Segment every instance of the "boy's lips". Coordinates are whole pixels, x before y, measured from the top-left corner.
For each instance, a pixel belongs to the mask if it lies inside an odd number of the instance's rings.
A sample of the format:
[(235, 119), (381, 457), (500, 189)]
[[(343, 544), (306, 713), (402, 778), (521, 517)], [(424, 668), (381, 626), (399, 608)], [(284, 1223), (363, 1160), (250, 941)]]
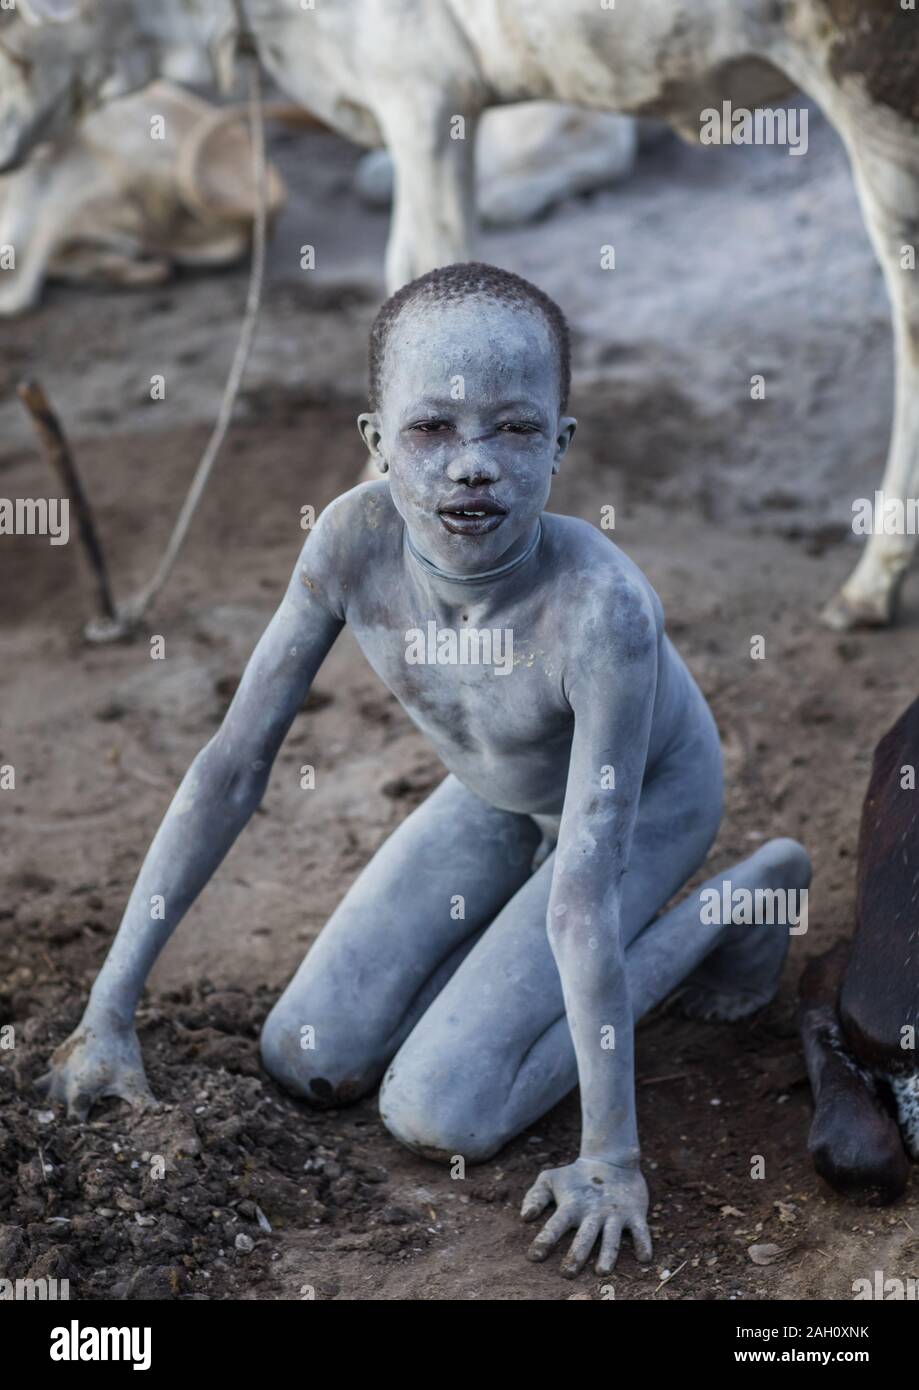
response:
[(492, 498), (474, 498), (467, 497), (445, 503), (438, 508), (438, 514), (444, 527), (453, 534), (468, 535), (481, 535), (495, 530), (501, 523), (507, 514), (506, 509)]

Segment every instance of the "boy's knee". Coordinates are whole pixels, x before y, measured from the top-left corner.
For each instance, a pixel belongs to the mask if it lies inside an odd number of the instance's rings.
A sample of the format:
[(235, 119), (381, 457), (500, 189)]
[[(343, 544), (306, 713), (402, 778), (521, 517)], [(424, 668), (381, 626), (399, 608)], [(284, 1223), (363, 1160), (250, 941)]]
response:
[(453, 1164), (459, 1157), (468, 1163), (484, 1162), (501, 1148), (506, 1138), (488, 1116), (489, 1107), (478, 1104), (464, 1091), (462, 1078), (445, 1076), (440, 1068), (432, 1065), (423, 1075), (408, 1068), (401, 1070), (398, 1057), (385, 1075), (380, 1089), (379, 1108), (382, 1121), (391, 1134), (409, 1149), (430, 1160)]
[(800, 843), (788, 837), (781, 837), (768, 841), (759, 851), (769, 862), (769, 876), (778, 880), (778, 885), (789, 889), (804, 890), (811, 882), (812, 868), (808, 854)]
[(263, 1066), (276, 1082), (286, 1090), (316, 1105), (335, 1106), (352, 1103), (372, 1088), (378, 1072), (368, 1064), (366, 1057), (357, 1056), (354, 1048), (346, 1045), (335, 1030), (307, 1024), (302, 1025), (276, 1006), (265, 1021), (260, 1038), (260, 1049)]

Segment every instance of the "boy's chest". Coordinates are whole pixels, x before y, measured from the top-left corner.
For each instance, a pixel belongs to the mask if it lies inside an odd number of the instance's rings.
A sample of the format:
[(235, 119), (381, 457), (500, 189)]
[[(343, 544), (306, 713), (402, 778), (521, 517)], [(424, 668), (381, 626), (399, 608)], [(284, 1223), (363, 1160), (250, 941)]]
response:
[(443, 613), (420, 610), (388, 611), (383, 622), (379, 613), (349, 613), (349, 624), (368, 662), (416, 722), (440, 747), (498, 752), (533, 743), (534, 738), (551, 741), (571, 735), (572, 713), (563, 696), (562, 653), (549, 641), (542, 623), (520, 621), (514, 614), (506, 624), (483, 621), (471, 606), (467, 612)]

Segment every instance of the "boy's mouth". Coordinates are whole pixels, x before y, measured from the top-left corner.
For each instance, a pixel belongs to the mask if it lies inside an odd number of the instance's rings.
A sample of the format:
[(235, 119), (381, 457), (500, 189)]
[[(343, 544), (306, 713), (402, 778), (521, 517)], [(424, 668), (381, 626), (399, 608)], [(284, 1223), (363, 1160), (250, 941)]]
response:
[(466, 535), (481, 535), (495, 530), (505, 518), (507, 511), (501, 504), (490, 498), (468, 498), (443, 504), (438, 510), (438, 514), (444, 527), (453, 534)]

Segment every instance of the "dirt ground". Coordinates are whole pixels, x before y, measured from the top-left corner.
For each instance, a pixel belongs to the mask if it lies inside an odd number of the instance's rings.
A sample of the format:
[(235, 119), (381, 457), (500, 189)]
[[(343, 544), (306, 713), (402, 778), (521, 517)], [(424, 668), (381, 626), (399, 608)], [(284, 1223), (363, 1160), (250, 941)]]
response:
[[(15, 1048), (0, 1051), (0, 1270), (7, 1277), (68, 1276), (73, 1298), (564, 1299), (609, 1297), (590, 1269), (571, 1283), (523, 1258), (530, 1236), (516, 1209), (538, 1170), (576, 1155), (576, 1096), (463, 1181), (400, 1148), (382, 1127), (373, 1101), (321, 1114), (285, 1096), (259, 1069), (256, 1036), (270, 1004), (369, 855), (442, 776), (439, 763), (345, 635), (334, 649), (281, 754), (264, 804), (159, 961), (137, 1023), (150, 1081), (166, 1109), (140, 1117), (109, 1101), (83, 1126), (44, 1106), (31, 1087), (52, 1049), (76, 1024), (148, 843), (188, 762), (216, 728), (253, 645), (280, 596), (302, 540), (300, 506), (321, 507), (355, 480), (362, 462), (353, 419), (362, 404), (365, 334), (379, 297), (385, 217), (358, 208), (349, 188), (355, 153), (331, 136), (298, 134), (273, 143), (293, 193), (275, 238), (259, 341), (232, 435), (151, 631), (165, 636), (166, 660), (151, 661), (147, 641), (89, 650), (79, 637), (93, 600), (77, 544), (54, 549), (38, 536), (0, 542), (0, 763), (16, 767), (16, 792), (0, 792), (0, 1024), (14, 1024)], [(873, 743), (914, 695), (918, 586), (908, 588), (900, 627), (844, 637), (818, 626), (816, 612), (854, 563), (850, 502), (878, 486), (890, 417), (892, 351), (884, 296), (836, 137), (813, 116), (810, 152), (800, 160), (774, 150), (691, 151), (668, 139), (646, 156), (629, 186), (570, 203), (538, 226), (486, 236), (482, 255), (532, 276), (559, 298), (575, 326), (577, 441), (551, 506), (599, 522), (601, 505), (616, 505), (616, 537), (658, 587), (672, 634), (714, 706), (729, 770), (726, 818), (707, 873), (778, 833), (803, 839), (815, 863), (807, 935), (795, 938), (780, 998), (752, 1022), (734, 1027), (690, 1023), (668, 1006), (638, 1029), (639, 1123), (653, 1206), (654, 1264), (641, 1270), (627, 1248), (611, 1280), (617, 1299), (850, 1299), (855, 1277), (919, 1274), (919, 1212), (914, 1193), (887, 1210), (842, 1201), (818, 1181), (805, 1152), (811, 1104), (793, 1017), (801, 965), (851, 929), (856, 829)], [(150, 576), (205, 440), (234, 342), (247, 280), (245, 267), (134, 294), (55, 288), (32, 316), (0, 327), (0, 495), (57, 495), (11, 392), (28, 372), (43, 379), (75, 443), (121, 595)], [(305, 798), (296, 776), (302, 761), (318, 763), (318, 788)], [(317, 272), (298, 271), (297, 248), (317, 245)], [(599, 271), (599, 246), (616, 244), (617, 271)], [(166, 401), (148, 401), (152, 373), (167, 376)], [(753, 1263), (753, 1245), (778, 1246), (774, 1263)], [(766, 375), (766, 400), (750, 401), (752, 373)], [(151, 1154), (167, 1159), (166, 1180), (151, 1176)], [(754, 634), (765, 636), (766, 659), (749, 658)], [(765, 1178), (750, 1178), (755, 1155), (765, 1158)]]

